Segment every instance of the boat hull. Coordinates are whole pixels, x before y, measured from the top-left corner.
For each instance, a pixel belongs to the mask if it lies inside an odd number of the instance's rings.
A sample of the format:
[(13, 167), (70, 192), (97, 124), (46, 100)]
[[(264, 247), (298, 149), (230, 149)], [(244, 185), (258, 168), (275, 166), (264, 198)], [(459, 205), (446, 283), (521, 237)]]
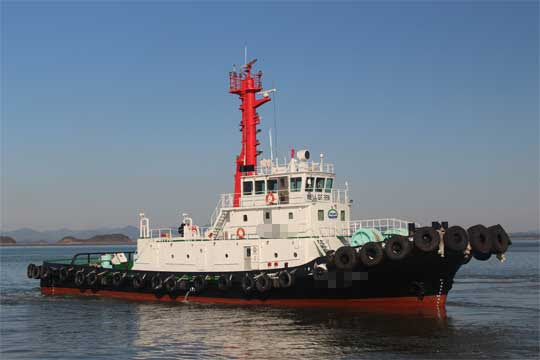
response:
[[(285, 269), (294, 276), (294, 283), (287, 287), (281, 287), (276, 279), (272, 288), (265, 292), (259, 292), (255, 287), (248, 292), (241, 284), (242, 277), (246, 276), (245, 272), (224, 274), (204, 273), (170, 273), (142, 271), (125, 271), (126, 277), (122, 283), (115, 286), (111, 284), (92, 286), (85, 284), (76, 287), (73, 276), (60, 282), (52, 275), (46, 279), (41, 279), (41, 289), (43, 294), (49, 295), (72, 294), (152, 301), (212, 303), (248, 305), (268, 305), (306, 307), (335, 307), (362, 308), (396, 312), (407, 312), (420, 310), (439, 314), (444, 311), (447, 293), (452, 289), (453, 279), (463, 260), (463, 256), (453, 256), (441, 257), (435, 253), (428, 254), (417, 253), (402, 261), (386, 261), (382, 264), (371, 268), (356, 268), (352, 271), (331, 271), (320, 278), (313, 277), (313, 266), (324, 261), (322, 257), (300, 267)], [(131, 279), (135, 276), (144, 274), (149, 278), (154, 276), (167, 277), (196, 276), (214, 278), (221, 276), (232, 276), (232, 285), (226, 290), (219, 289), (217, 282), (209, 280), (206, 287), (199, 291), (166, 290), (164, 285), (157, 289), (153, 288), (148, 280), (142, 289), (134, 289)], [(74, 266), (72, 268), (72, 273), (82, 270), (89, 272), (97, 269), (87, 266)], [(46, 263), (43, 265), (54, 269), (58, 264)], [(256, 275), (265, 271), (254, 271), (249, 274)]]

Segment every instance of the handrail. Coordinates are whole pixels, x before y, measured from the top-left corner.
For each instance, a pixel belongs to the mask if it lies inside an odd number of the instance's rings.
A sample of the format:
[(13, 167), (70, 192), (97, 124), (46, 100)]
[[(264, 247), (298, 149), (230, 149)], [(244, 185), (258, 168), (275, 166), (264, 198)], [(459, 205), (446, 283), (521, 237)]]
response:
[(81, 256), (87, 256), (87, 264), (90, 264), (90, 259), (91, 255), (98, 255), (103, 256), (101, 255), (118, 254), (122, 253), (124, 254), (128, 254), (128, 262), (132, 261), (133, 259), (133, 255), (136, 251), (119, 251), (113, 252), (107, 251), (109, 252), (100, 252), (82, 253), (78, 253), (74, 255), (71, 261), (71, 265), (76, 265), (75, 263), (78, 257)]

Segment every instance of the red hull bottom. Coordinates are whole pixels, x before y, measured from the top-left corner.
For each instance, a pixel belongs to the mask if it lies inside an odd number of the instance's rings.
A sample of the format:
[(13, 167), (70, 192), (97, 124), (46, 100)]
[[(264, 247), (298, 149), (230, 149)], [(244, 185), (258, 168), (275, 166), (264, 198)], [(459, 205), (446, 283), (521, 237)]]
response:
[(47, 295), (62, 295), (66, 294), (90, 296), (99, 296), (124, 299), (149, 301), (172, 302), (209, 303), (224, 304), (247, 305), (271, 305), (297, 307), (326, 307), (362, 309), (394, 313), (416, 313), (437, 315), (438, 317), (446, 315), (445, 310), (446, 295), (434, 296), (426, 296), (421, 299), (414, 297), (380, 298), (366, 299), (269, 299), (265, 300), (255, 299), (227, 298), (196, 296), (189, 296), (186, 302), (183, 295), (175, 298), (168, 295), (157, 297), (155, 294), (105, 290), (94, 291), (87, 289), (68, 288), (58, 287), (41, 287), (42, 294)]

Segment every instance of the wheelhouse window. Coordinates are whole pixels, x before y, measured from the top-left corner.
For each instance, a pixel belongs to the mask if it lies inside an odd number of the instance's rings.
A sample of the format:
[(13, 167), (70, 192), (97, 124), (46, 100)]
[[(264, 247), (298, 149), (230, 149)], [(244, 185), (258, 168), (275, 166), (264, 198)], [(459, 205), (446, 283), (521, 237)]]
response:
[(325, 178), (317, 178), (316, 181), (315, 191), (318, 192), (322, 192), (324, 187), (325, 182)]
[(333, 179), (331, 178), (327, 178), (326, 181), (326, 186), (325, 191), (326, 193), (330, 193), (332, 189), (333, 183)]
[(302, 183), (302, 179), (301, 177), (297, 177), (295, 178), (291, 178), (290, 183), (291, 192), (297, 192), (301, 191)]
[(253, 191), (253, 182), (251, 181), (244, 181), (243, 184), (243, 194), (246, 195), (252, 195)]
[(255, 194), (264, 194), (265, 192), (265, 181), (263, 180), (258, 180), (260, 181), (255, 181)]
[(306, 191), (311, 192), (313, 191), (314, 183), (314, 177), (307, 177), (306, 180)]
[(320, 221), (324, 221), (324, 210), (318, 210), (318, 220)]
[(278, 184), (277, 179), (271, 179), (267, 181), (267, 184), (268, 192), (271, 192), (276, 193), (278, 190)]

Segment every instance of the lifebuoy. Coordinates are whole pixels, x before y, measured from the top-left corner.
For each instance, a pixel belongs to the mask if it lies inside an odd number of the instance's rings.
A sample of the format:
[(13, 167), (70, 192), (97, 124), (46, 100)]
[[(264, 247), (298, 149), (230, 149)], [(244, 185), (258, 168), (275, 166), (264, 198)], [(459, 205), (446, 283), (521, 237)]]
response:
[(266, 203), (270, 205), (274, 204), (275, 200), (275, 195), (271, 192), (269, 192), (266, 196)]
[(245, 230), (241, 227), (240, 226), (237, 230), (236, 234), (239, 239), (244, 239), (244, 238), (246, 234)]

